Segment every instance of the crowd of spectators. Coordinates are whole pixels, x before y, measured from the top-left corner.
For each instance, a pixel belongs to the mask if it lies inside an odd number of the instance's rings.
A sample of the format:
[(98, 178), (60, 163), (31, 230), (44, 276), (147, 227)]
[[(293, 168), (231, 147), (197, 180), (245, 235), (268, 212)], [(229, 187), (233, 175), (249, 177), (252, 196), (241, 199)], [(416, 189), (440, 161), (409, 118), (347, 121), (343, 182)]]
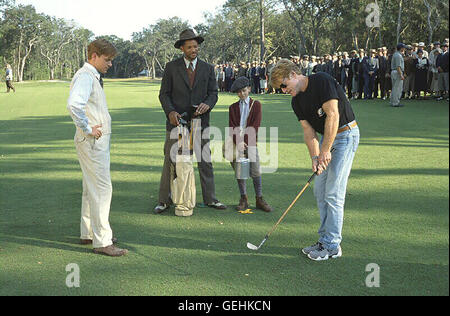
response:
[[(289, 56), (291, 60), (298, 65), (304, 75), (308, 76), (318, 72), (326, 72), (335, 78), (348, 94), (349, 99), (360, 99), (369, 100), (379, 98), (384, 100), (389, 98), (392, 89), (391, 74), (391, 62), (392, 56), (396, 49), (389, 50), (386, 46), (375, 49), (371, 49), (367, 51), (363, 49), (353, 50), (349, 52), (338, 52), (321, 56)], [(448, 99), (449, 82), (448, 71), (448, 50), (449, 40), (445, 39), (443, 43), (435, 42), (427, 46), (422, 42), (406, 45), (406, 50), (404, 54), (404, 77), (402, 99), (426, 99), (433, 98), (437, 100)], [(267, 62), (256, 62), (248, 63), (242, 62), (238, 64), (228, 63), (216, 65), (216, 78), (219, 90), (223, 92), (229, 92), (235, 79), (244, 76), (250, 80), (253, 94), (264, 94), (283, 93), (279, 90), (274, 90), (270, 85), (270, 71), (282, 57), (272, 57)]]

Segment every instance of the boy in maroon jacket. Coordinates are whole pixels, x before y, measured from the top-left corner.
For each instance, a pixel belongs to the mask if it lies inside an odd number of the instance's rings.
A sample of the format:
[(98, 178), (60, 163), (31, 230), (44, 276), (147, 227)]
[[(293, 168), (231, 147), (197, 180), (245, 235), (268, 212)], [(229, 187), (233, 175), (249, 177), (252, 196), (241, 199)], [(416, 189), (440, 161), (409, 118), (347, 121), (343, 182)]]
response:
[[(256, 197), (256, 208), (267, 212), (271, 212), (272, 208), (264, 199), (262, 195), (262, 184), (261, 169), (259, 161), (259, 156), (257, 146), (257, 135), (260, 125), (262, 117), (262, 106), (260, 102), (249, 97), (251, 90), (251, 84), (247, 77), (239, 77), (233, 84), (230, 91), (238, 94), (240, 100), (229, 107), (229, 126), (234, 133), (233, 140), (241, 157), (250, 158), (250, 175), (253, 181)], [(241, 180), (237, 180), (241, 196), (237, 211), (246, 211), (249, 207), (246, 189), (246, 180)], [(235, 171), (236, 169), (236, 160), (230, 163)]]

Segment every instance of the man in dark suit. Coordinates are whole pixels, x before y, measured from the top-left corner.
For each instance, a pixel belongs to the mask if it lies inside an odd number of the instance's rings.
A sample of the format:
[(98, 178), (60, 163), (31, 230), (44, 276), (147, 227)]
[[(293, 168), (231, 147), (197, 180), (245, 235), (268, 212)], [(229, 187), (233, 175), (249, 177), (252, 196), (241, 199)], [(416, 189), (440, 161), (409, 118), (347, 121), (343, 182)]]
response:
[[(183, 52), (183, 57), (170, 62), (166, 66), (161, 86), (159, 98), (163, 109), (167, 117), (166, 141), (164, 149), (165, 159), (160, 183), (159, 202), (155, 209), (155, 213), (160, 214), (167, 210), (170, 205), (170, 168), (173, 163), (170, 156), (171, 149), (178, 139), (171, 139), (170, 134), (173, 128), (179, 126), (182, 114), (187, 113), (189, 117), (201, 119), (202, 138), (204, 130), (209, 127), (210, 113), (218, 101), (218, 94), (214, 71), (214, 67), (198, 58), (199, 45), (205, 40), (198, 36), (194, 30), (188, 29), (181, 33), (180, 40), (176, 42), (175, 47)], [(213, 169), (210, 154), (209, 139), (202, 139), (200, 151), (196, 152), (204, 203), (210, 207), (218, 209), (226, 209), (226, 207), (216, 199)], [(205, 153), (210, 157), (204, 157)]]
[(229, 63), (228, 63), (226, 68), (225, 69), (225, 78), (226, 92), (230, 92), (233, 81), (234, 71), (232, 65)]
[(383, 48), (378, 48), (378, 54), (377, 59), (378, 57), (379, 68), (375, 86), (374, 97), (375, 99), (378, 95), (378, 86), (381, 93), (381, 99), (386, 100), (386, 74), (388, 70), (388, 62), (384, 54)]
[(365, 54), (365, 50), (363, 49), (359, 49), (359, 56), (357, 65), (358, 69), (358, 99), (362, 99), (363, 97), (363, 93), (365, 85), (365, 78), (364, 74), (369, 72), (366, 70), (368, 69), (367, 58)]

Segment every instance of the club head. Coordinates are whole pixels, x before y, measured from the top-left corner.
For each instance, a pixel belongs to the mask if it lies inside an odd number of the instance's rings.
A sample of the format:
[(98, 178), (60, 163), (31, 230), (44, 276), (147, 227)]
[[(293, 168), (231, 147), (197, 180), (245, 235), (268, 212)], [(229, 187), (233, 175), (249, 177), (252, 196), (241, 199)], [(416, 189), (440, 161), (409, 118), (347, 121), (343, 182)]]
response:
[(260, 248), (250, 243), (247, 243), (247, 248), (254, 251), (260, 250), (258, 249)]

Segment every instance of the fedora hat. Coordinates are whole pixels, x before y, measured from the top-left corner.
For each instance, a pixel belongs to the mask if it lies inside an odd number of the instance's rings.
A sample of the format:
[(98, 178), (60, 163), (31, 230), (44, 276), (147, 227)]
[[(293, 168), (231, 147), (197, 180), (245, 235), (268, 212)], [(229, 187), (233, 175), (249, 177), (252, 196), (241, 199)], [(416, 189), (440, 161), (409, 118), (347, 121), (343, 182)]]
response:
[(185, 29), (180, 35), (180, 39), (176, 42), (174, 46), (178, 49), (182, 46), (185, 41), (190, 40), (197, 40), (198, 44), (200, 44), (204, 42), (204, 38), (198, 35), (196, 31), (193, 29)]

